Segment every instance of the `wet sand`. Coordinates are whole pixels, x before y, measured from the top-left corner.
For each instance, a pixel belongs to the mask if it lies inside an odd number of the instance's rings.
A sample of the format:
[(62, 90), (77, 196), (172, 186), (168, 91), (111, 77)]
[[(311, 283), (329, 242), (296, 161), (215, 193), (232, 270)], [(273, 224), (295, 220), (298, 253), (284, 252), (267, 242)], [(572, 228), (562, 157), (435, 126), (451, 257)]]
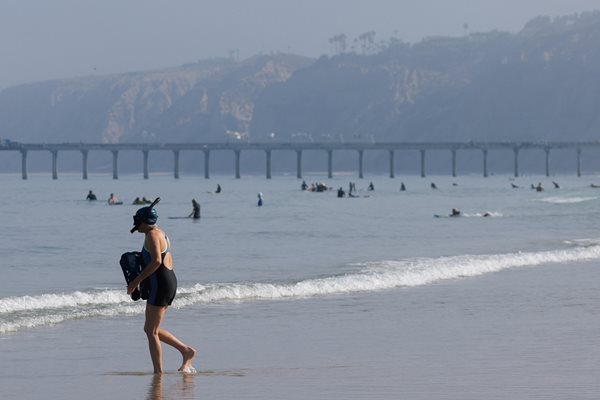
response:
[(194, 366), (200, 371), (195, 375), (183, 375), (175, 372), (180, 363), (177, 352), (163, 346), (166, 374), (159, 378), (152, 374), (141, 316), (68, 322), (57, 326), (34, 329), (0, 337), (0, 399), (108, 399), (144, 398), (211, 399), (512, 399), (595, 399), (600, 389), (600, 345), (600, 268), (593, 262), (568, 264), (553, 264), (505, 271), (474, 278), (451, 280), (432, 285), (372, 293), (288, 301), (260, 301), (241, 304), (217, 304), (169, 310), (164, 326), (199, 350)]

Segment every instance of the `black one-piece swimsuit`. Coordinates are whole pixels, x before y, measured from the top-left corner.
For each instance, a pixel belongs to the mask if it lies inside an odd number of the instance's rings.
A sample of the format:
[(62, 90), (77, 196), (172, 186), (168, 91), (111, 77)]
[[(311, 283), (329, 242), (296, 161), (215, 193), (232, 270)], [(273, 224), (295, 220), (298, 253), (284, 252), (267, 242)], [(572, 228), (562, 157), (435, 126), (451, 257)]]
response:
[[(148, 278), (150, 288), (147, 303), (156, 306), (164, 306), (171, 305), (174, 298), (175, 298), (177, 287), (177, 279), (173, 270), (168, 268), (164, 265), (165, 256), (169, 253), (169, 244), (168, 239), (165, 235), (167, 246), (165, 250), (161, 255), (161, 264)], [(143, 246), (142, 251), (142, 255), (146, 266), (151, 260), (151, 255)]]

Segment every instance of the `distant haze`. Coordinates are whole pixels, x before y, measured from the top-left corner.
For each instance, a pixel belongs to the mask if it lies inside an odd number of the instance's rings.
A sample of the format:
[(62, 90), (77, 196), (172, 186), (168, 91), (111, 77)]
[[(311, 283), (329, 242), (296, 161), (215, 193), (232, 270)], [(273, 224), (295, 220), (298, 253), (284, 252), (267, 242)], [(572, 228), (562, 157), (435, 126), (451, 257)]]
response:
[(102, 0), (1, 0), (0, 9), (0, 89), (22, 83), (51, 79), (161, 68), (214, 57), (226, 57), (233, 53), (242, 58), (259, 53), (286, 52), (315, 57), (329, 52), (328, 38), (343, 32), (351, 40), (364, 32), (374, 30), (378, 41), (395, 36), (404, 41), (415, 42), (427, 36), (458, 36), (470, 32), (483, 32), (495, 29), (512, 32), (520, 30), (527, 21), (538, 15), (559, 16), (600, 9), (600, 0), (422, 0), (418, 1), (396, 0), (206, 0)]

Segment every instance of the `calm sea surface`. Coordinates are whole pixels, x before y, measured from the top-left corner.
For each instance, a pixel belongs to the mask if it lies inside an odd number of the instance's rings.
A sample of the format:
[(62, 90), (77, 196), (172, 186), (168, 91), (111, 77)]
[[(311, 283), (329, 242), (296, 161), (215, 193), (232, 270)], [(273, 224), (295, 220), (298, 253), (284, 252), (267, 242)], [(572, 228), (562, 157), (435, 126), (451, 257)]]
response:
[[(54, 181), (45, 173), (23, 181), (16, 175), (0, 175), (0, 253), (2, 277), (0, 284), (0, 398), (43, 398), (50, 389), (66, 398), (124, 398), (128, 397), (169, 398), (537, 398), (593, 398), (598, 369), (583, 345), (559, 339), (579, 335), (591, 343), (599, 338), (588, 322), (597, 316), (596, 264), (600, 258), (598, 223), (600, 192), (589, 185), (600, 182), (600, 176), (519, 177), (515, 181), (506, 176), (420, 177), (389, 178), (381, 176), (306, 177), (307, 183), (322, 181), (334, 189), (356, 182), (359, 197), (338, 199), (334, 190), (323, 193), (302, 192), (299, 181), (287, 175), (268, 180), (263, 177), (183, 177), (177, 181), (169, 176), (124, 176), (116, 181), (105, 175), (91, 175), (88, 181), (67, 174)], [(160, 197), (158, 225), (170, 236), (179, 285), (178, 296), (163, 325), (199, 349), (195, 376), (178, 376), (178, 354), (165, 348), (164, 365), (169, 373), (160, 379), (153, 377), (142, 326), (144, 303), (129, 301), (118, 262), (122, 252), (141, 249), (143, 235), (129, 233), (137, 206), (130, 205), (136, 196)], [(192, 197), (201, 203), (202, 220), (168, 219), (190, 214)], [(104, 201), (114, 192), (125, 204), (111, 207)], [(464, 213), (459, 219), (446, 217), (454, 206)], [(99, 196), (97, 203), (84, 200), (90, 188)], [(263, 192), (264, 207), (257, 207), (257, 192)], [(544, 193), (529, 189), (541, 181)], [(224, 192), (213, 194), (218, 182)], [(365, 190), (371, 180), (376, 190)], [(402, 180), (408, 191), (398, 191)]]

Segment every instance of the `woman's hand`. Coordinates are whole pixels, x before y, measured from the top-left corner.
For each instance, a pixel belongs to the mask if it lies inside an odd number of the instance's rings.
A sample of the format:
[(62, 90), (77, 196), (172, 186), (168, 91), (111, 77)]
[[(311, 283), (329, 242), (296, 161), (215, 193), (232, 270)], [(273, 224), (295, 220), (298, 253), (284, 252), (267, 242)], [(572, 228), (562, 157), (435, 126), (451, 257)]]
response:
[(127, 290), (127, 294), (129, 295), (136, 289), (138, 285), (136, 283), (134, 286), (135, 280), (128, 285)]

